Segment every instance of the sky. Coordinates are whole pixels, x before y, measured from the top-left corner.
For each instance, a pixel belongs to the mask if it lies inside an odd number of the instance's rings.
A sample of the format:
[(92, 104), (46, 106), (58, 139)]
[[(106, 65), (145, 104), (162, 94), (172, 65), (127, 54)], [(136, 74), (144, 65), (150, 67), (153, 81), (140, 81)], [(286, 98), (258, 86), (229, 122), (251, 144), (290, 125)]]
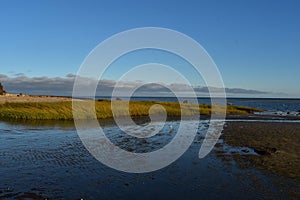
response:
[[(7, 90), (14, 92), (22, 92), (17, 86), (16, 81), (21, 85), (27, 85), (28, 89), (23, 92), (35, 91), (42, 93), (46, 91), (55, 91), (50, 84), (57, 85), (70, 81), (76, 74), (87, 55), (101, 42), (115, 34), (130, 29), (144, 27), (161, 27), (175, 30), (185, 34), (192, 38), (204, 47), (216, 64), (220, 71), (226, 87), (232, 96), (265, 97), (293, 97), (300, 98), (299, 80), (300, 68), (300, 1), (253, 0), (237, 1), (230, 0), (224, 1), (220, 0), (170, 1), (165, 0), (141, 1), (126, 0), (96, 1), (57, 0), (31, 1), (0, 0), (0, 80)], [(155, 54), (155, 61), (161, 61), (161, 56), (170, 57), (170, 55), (153, 52), (138, 52), (135, 56), (129, 57), (109, 71), (106, 77), (107, 81), (116, 81), (121, 72), (131, 67), (133, 63), (142, 63)], [(195, 77), (193, 72), (187, 69), (188, 65), (183, 64), (176, 67), (186, 72), (186, 76), (194, 87), (205, 87), (201, 78)], [(155, 72), (148, 74), (144, 77), (155, 76)], [(174, 61), (168, 64), (175, 65), (179, 63)], [(144, 78), (137, 76), (137, 81)], [(171, 84), (171, 79), (165, 84)]]

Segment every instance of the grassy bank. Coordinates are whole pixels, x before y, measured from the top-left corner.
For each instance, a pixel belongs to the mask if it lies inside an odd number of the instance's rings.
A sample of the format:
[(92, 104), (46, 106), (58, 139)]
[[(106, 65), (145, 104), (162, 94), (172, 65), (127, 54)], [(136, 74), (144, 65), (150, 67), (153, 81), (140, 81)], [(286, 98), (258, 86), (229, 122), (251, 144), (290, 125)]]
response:
[[(10, 103), (0, 104), (0, 119), (4, 119), (41, 120), (73, 120), (72, 105), (72, 101), (65, 101), (63, 102), (42, 102), (20, 103)], [(148, 116), (149, 114), (149, 109), (155, 104), (159, 104), (165, 108), (168, 116), (179, 116), (184, 115), (191, 116), (196, 114), (200, 109), (200, 114), (205, 115), (211, 114), (211, 105), (180, 104), (176, 102), (165, 102), (143, 101), (130, 101), (129, 109), (131, 117)], [(95, 105), (96, 114), (98, 119), (108, 119), (113, 117), (111, 109), (111, 101), (105, 100), (100, 101), (87, 101), (77, 102), (79, 106), (77, 108), (81, 118), (85, 119), (89, 118), (92, 110), (88, 105)], [(227, 114), (248, 114), (261, 110), (253, 108), (238, 106), (227, 106)], [(124, 101), (115, 101), (117, 102), (115, 115), (123, 116), (127, 113), (125, 107), (128, 102)], [(153, 108), (151, 110), (152, 114), (162, 114), (162, 109)], [(216, 106), (215, 113), (221, 112), (225, 108), (222, 106)], [(181, 113), (180, 105), (183, 109), (183, 112)]]

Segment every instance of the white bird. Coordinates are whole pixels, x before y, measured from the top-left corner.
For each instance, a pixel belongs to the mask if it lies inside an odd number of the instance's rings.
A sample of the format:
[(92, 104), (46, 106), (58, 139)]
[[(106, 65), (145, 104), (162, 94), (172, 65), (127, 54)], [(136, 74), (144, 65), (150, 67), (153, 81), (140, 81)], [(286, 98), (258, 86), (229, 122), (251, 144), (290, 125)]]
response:
[(173, 127), (171, 126), (173, 125), (169, 125), (169, 132), (172, 132)]

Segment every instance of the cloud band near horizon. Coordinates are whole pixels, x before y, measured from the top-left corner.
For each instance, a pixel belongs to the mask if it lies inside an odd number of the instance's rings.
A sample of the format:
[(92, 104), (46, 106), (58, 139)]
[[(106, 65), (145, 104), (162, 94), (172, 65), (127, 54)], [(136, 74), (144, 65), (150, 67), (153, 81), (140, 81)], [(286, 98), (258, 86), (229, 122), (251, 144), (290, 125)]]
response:
[[(68, 96), (72, 96), (73, 86), (76, 75), (70, 74), (66, 75), (66, 77), (28, 77), (22, 74), (12, 77), (2, 74), (0, 74), (0, 81), (4, 87), (7, 92), (19, 94), (19, 93), (35, 95), (45, 95)], [(153, 96), (158, 97), (175, 96), (169, 91), (168, 87), (175, 91), (184, 93), (188, 85), (174, 83), (170, 84), (158, 83), (160, 84), (152, 83), (145, 83), (142, 87), (138, 89), (134, 95), (137, 96)], [(251, 89), (235, 88), (225, 88), (228, 97), (272, 97), (280, 95), (280, 93), (276, 94), (272, 92), (268, 91), (263, 91)], [(113, 80), (101, 80), (98, 85), (96, 96), (111, 96), (113, 90), (117, 82)], [(221, 88), (202, 86), (196, 86), (198, 87), (193, 87), (195, 92), (199, 97), (204, 96), (209, 96), (209, 90), (218, 93)], [(140, 84), (140, 81), (129, 81), (125, 82), (121, 82), (118, 89), (123, 90), (125, 95), (127, 90)], [(89, 87), (95, 80), (79, 77), (83, 79), (83, 91), (85, 87)], [(189, 96), (188, 94), (185, 95)]]

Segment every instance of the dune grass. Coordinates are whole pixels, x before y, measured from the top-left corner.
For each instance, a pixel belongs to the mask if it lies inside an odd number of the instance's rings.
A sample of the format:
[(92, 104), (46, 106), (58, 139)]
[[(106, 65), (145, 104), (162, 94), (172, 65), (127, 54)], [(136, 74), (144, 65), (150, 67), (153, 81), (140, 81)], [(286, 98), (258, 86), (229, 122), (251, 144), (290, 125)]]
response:
[[(72, 105), (72, 101), (66, 101), (64, 102), (53, 102), (19, 103), (10, 103), (0, 104), (0, 119), (8, 120), (9, 119), (34, 120), (73, 120)], [(166, 112), (169, 117), (174, 117), (183, 115), (188, 116), (192, 116), (200, 112), (200, 114), (205, 115), (211, 114), (212, 107), (211, 105), (199, 104), (201, 105), (183, 103), (173, 102), (138, 101), (129, 101), (129, 110), (131, 117), (148, 116), (149, 114), (149, 108), (151, 114), (161, 115)], [(95, 101), (87, 100), (85, 101), (77, 102), (75, 109), (79, 113), (77, 117), (84, 119), (92, 118), (91, 114), (95, 108), (97, 119), (106, 119), (113, 118), (111, 107), (111, 101), (107, 100)], [(262, 111), (258, 109), (239, 106), (227, 106), (227, 114), (247, 114)], [(113, 101), (117, 112), (114, 112), (115, 116), (126, 116), (127, 112), (126, 107), (128, 101)], [(226, 107), (218, 105), (213, 105), (216, 114), (221, 113)], [(165, 112), (158, 107), (151, 107), (156, 104), (161, 105), (165, 110)]]

